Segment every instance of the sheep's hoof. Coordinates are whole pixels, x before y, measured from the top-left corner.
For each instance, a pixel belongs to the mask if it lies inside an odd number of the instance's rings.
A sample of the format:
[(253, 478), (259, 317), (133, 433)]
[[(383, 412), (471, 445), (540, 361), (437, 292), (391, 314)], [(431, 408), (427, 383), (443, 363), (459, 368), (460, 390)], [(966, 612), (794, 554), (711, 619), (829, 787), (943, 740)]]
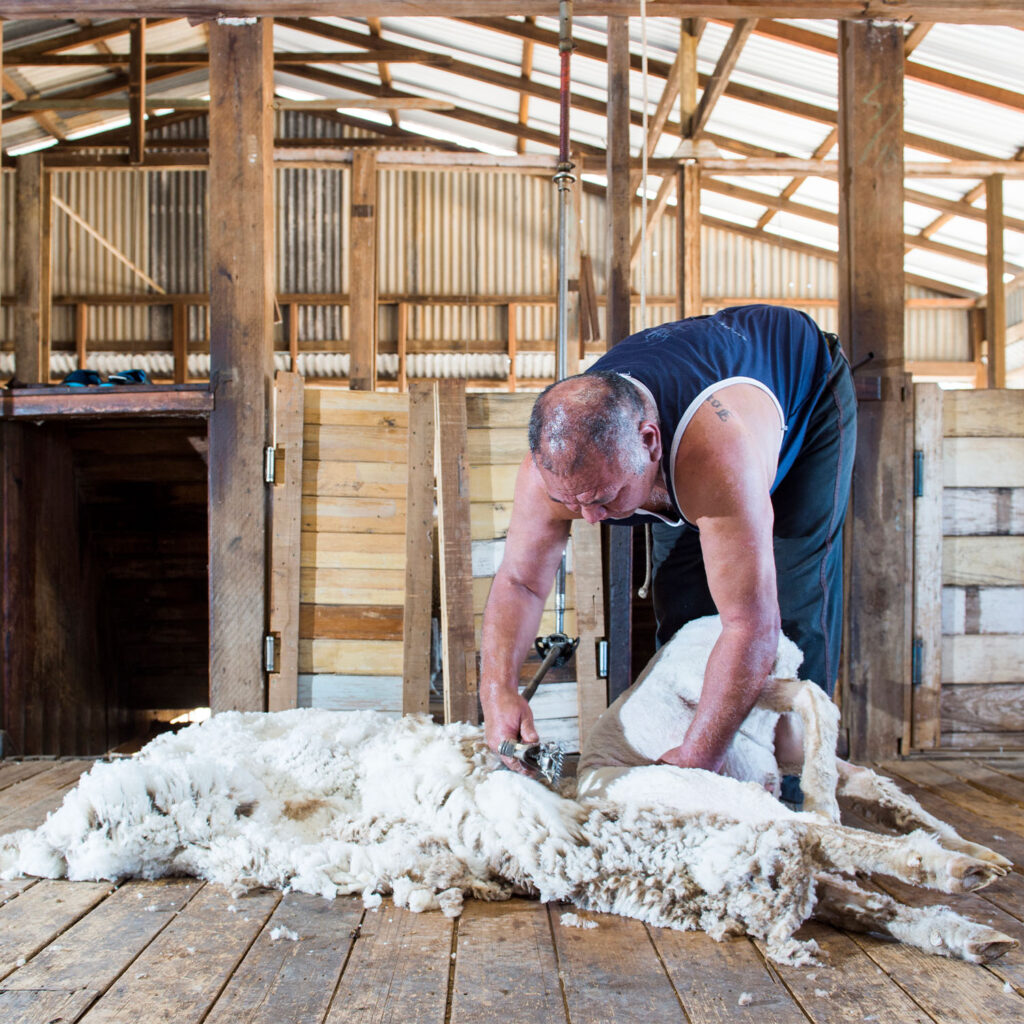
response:
[(968, 856), (987, 863), (997, 870), (999, 875), (1008, 873), (1013, 868), (1013, 862), (996, 852), (982, 845), (966, 841), (964, 841), (956, 845), (957, 851)]
[(965, 942), (963, 950), (964, 959), (977, 963), (987, 963), (1018, 947), (1020, 943), (1011, 937), (993, 929), (979, 929), (979, 934)]
[(1005, 874), (1006, 870), (992, 863), (965, 855), (954, 855), (947, 861), (944, 891), (951, 893), (962, 893), (975, 891), (984, 887)]

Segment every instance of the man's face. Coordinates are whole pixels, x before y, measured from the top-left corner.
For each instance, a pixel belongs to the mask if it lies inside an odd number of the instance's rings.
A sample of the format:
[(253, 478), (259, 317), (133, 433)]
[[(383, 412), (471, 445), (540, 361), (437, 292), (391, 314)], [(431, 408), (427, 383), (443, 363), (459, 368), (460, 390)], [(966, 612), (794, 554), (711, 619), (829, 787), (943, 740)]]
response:
[(658, 462), (650, 458), (638, 474), (632, 465), (623, 466), (617, 458), (596, 454), (579, 471), (567, 476), (559, 476), (537, 466), (549, 497), (589, 523), (597, 523), (607, 519), (627, 518), (647, 501), (658, 471)]

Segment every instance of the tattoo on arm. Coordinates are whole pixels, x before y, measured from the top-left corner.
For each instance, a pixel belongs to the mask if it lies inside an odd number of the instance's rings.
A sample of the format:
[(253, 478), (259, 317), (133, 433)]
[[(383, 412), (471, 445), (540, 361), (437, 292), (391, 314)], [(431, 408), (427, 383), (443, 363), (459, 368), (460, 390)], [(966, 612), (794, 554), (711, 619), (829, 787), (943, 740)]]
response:
[(730, 412), (719, 399), (712, 395), (706, 401), (711, 407), (719, 419), (726, 422), (730, 417)]

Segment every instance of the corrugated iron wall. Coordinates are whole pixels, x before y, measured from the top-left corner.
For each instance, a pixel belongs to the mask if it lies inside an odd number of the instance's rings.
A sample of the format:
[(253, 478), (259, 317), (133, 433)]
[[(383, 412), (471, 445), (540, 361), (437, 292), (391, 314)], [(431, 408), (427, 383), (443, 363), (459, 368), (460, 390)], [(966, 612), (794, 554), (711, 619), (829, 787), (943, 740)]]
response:
[[(508, 316), (503, 305), (475, 305), (471, 298), (555, 295), (557, 190), (547, 176), (508, 173), (382, 170), (379, 182), (380, 294), (447, 300), (440, 304), (411, 307), (408, 351), (504, 352)], [(169, 292), (207, 292), (205, 171), (141, 172), (104, 170), (53, 173), (54, 194)], [(347, 255), (350, 173), (345, 166), (327, 169), (283, 168), (275, 172), (276, 204), (277, 285), (279, 293), (345, 293), (349, 289)], [(703, 228), (702, 292), (709, 297), (796, 300), (827, 329), (836, 329), (836, 264), (711, 227)], [(148, 293), (149, 286), (59, 210), (54, 211), (54, 294)], [(90, 314), (90, 349), (170, 349), (170, 316), (167, 307), (93, 307)], [(907, 312), (907, 354), (914, 360), (961, 360), (969, 358), (964, 310), (912, 309)], [(649, 236), (645, 257), (647, 295), (670, 298), (676, 291), (675, 208), (669, 208)], [(348, 336), (346, 308), (332, 304), (299, 308), (299, 340), (306, 350), (337, 349)], [(587, 193), (579, 199), (581, 248), (593, 256), (597, 293), (604, 293), (605, 210), (603, 197)], [(550, 344), (556, 335), (554, 306), (524, 305), (517, 310), (517, 333), (521, 350)], [(297, 112), (280, 113), (278, 131), (296, 138), (353, 131)], [(66, 307), (54, 310), (54, 348), (70, 347), (73, 341), (74, 311)], [(3, 175), (5, 251), (13, 251), (13, 174)], [(381, 351), (394, 353), (397, 335), (397, 312), (392, 305), (381, 310)], [(204, 117), (163, 128), (164, 138), (202, 138), (206, 131)], [(197, 305), (190, 313), (190, 336), (197, 351), (205, 346), (207, 310)], [(650, 302), (645, 316), (647, 325), (675, 317), (674, 301)], [(1024, 289), (1016, 288), (1008, 296), (1008, 321), (1021, 320)], [(15, 282), (11, 260), (3, 271), (4, 292), (10, 296)], [(14, 320), (7, 310), (2, 320), (3, 340), (10, 345)], [(642, 327), (639, 307), (634, 312), (634, 328)], [(924, 289), (910, 289), (911, 296), (928, 296)], [(634, 272), (634, 286), (640, 288), (639, 265)]]

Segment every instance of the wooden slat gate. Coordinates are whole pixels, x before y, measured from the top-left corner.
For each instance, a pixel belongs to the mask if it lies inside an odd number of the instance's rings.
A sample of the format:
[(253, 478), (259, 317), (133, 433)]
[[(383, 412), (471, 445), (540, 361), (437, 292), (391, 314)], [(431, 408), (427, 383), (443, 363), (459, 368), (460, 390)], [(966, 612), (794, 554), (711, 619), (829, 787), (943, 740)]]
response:
[(912, 747), (965, 749), (1024, 748), (1024, 390), (941, 391), (934, 385), (915, 386), (915, 443), (920, 495), (915, 498), (914, 665)]

